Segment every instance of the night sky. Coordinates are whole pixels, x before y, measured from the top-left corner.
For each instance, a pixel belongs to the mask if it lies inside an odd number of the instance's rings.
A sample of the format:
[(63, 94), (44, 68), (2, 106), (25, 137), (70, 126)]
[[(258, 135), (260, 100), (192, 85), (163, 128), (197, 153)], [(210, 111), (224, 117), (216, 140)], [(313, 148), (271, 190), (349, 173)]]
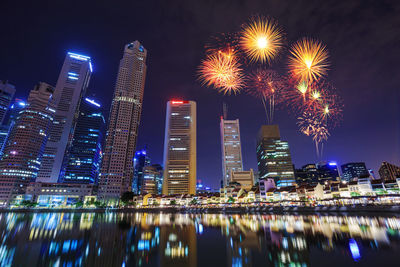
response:
[[(211, 37), (221, 33), (235, 32), (252, 15), (273, 16), (285, 30), (289, 44), (304, 36), (317, 38), (327, 45), (330, 55), (331, 67), (327, 77), (337, 88), (344, 100), (344, 119), (340, 126), (332, 131), (324, 150), (323, 159), (336, 161), (340, 164), (353, 161), (363, 161), (377, 173), (382, 160), (400, 165), (400, 95), (399, 90), (400, 1), (359, 1), (317, 0), (299, 1), (295, 0), (225, 1), (212, 0), (204, 1), (70, 1), (2, 1), (0, 8), (0, 79), (7, 80), (16, 86), (17, 92), (16, 96), (25, 98), (36, 83), (42, 80), (55, 86), (66, 52), (72, 51), (91, 56), (95, 70), (87, 93), (96, 95), (108, 114), (119, 62), (125, 44), (138, 39), (148, 51), (147, 71), (142, 118), (139, 134), (138, 150), (147, 144), (152, 163), (162, 163), (166, 101), (176, 98), (197, 101), (198, 134), (197, 147), (198, 178), (213, 187), (218, 187), (222, 175), (219, 126), (223, 100), (227, 102), (229, 119), (240, 119), (242, 147), (245, 169), (256, 168), (255, 140), (258, 129), (266, 121), (261, 101), (245, 94), (224, 97), (211, 88), (201, 87), (196, 78), (196, 69), (204, 55), (204, 45)], [(294, 164), (298, 167), (317, 160), (312, 139), (299, 133), (294, 116), (282, 109), (276, 113), (275, 120), (280, 126), (282, 138), (289, 142)], [(287, 55), (286, 51), (275, 66), (284, 74)]]

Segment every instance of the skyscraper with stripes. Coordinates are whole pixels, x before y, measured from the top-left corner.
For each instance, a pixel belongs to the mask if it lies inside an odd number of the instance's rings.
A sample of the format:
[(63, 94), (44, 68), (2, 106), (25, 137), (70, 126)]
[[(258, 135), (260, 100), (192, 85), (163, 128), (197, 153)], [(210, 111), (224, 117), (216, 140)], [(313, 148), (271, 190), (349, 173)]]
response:
[(99, 182), (99, 198), (104, 200), (109, 199), (117, 199), (125, 192), (132, 190), (132, 182), (134, 170), (133, 160), (135, 155), (138, 131), (142, 109), (143, 96), (147, 66), (146, 65), (147, 50), (141, 45), (139, 41), (135, 41), (126, 45), (125, 44), (123, 56), (120, 62), (110, 114), (109, 119), (104, 150), (104, 154)]

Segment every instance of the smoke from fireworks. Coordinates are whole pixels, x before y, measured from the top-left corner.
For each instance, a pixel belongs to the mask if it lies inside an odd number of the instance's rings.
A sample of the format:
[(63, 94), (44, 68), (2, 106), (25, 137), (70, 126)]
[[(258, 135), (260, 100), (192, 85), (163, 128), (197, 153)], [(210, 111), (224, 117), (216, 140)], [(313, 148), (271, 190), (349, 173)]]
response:
[(229, 49), (226, 51), (219, 51), (215, 53), (207, 55), (206, 59), (202, 61), (198, 71), (199, 77), (203, 84), (208, 86), (212, 86), (221, 92), (225, 94), (237, 93), (243, 88), (244, 84), (244, 78), (243, 71), (234, 50)]
[(289, 60), (289, 71), (292, 77), (298, 81), (304, 81), (310, 83), (316, 80), (320, 77), (325, 75), (327, 71), (329, 65), (328, 58), (328, 52), (325, 45), (323, 45), (320, 41), (308, 38), (303, 38), (298, 41), (291, 46)]
[(251, 62), (270, 63), (277, 55), (281, 51), (283, 47), (283, 30), (279, 26), (276, 21), (262, 17), (252, 19), (248, 24), (244, 25), (241, 33), (240, 44), (243, 50), (250, 60)]
[(274, 115), (275, 106), (282, 101), (281, 95), (286, 86), (286, 80), (275, 71), (270, 69), (265, 69), (257, 68), (249, 77), (248, 92), (253, 95), (261, 99), (265, 110), (268, 124), (272, 124)]

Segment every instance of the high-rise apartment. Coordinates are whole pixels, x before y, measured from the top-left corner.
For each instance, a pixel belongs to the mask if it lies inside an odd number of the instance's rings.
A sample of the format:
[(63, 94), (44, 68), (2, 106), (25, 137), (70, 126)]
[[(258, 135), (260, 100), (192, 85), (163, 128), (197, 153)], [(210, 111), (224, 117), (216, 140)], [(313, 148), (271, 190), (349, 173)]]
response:
[(369, 172), (364, 162), (350, 162), (352, 163), (348, 163), (341, 165), (342, 173), (342, 179), (346, 181), (351, 181), (361, 177), (365, 177), (364, 178), (369, 176)]
[(257, 157), (258, 163), (259, 179), (273, 178), (278, 187), (294, 185), (295, 181), (294, 170), (290, 152), (288, 142), (281, 140), (280, 133), (278, 125), (263, 125), (259, 132), (257, 142)]
[(102, 148), (103, 133), (105, 125), (105, 120), (103, 116), (101, 105), (92, 98), (85, 98), (80, 105), (78, 118), (72, 140), (72, 144), (69, 148), (65, 156), (65, 166), (60, 177), (60, 182), (69, 183), (97, 183), (97, 181), (100, 169)]
[(10, 106), (11, 106), (11, 102), (13, 98), (16, 91), (14, 86), (8, 83), (9, 82), (0, 81), (0, 125), (4, 124), (3, 123)]
[(63, 165), (64, 155), (72, 141), (72, 137), (78, 116), (80, 102), (88, 86), (92, 71), (92, 66), (90, 57), (74, 53), (68, 52), (64, 61), (55, 89), (53, 98), (56, 104), (56, 112), (53, 124), (43, 157), (42, 165), (38, 175), (38, 181), (43, 182), (57, 182)]
[(166, 121), (164, 145), (164, 163), (163, 194), (196, 194), (196, 102), (192, 101), (184, 101), (172, 100), (167, 103)]
[(103, 199), (114, 199), (118, 198), (125, 192), (132, 190), (132, 182), (134, 169), (133, 160), (135, 154), (139, 124), (141, 115), (146, 72), (147, 67), (146, 64), (147, 50), (137, 41), (125, 45), (123, 56), (120, 62), (110, 114), (103, 159), (99, 184), (99, 197)]
[(225, 120), (222, 116), (221, 118), (220, 124), (221, 142), (222, 158), (223, 178), (224, 186), (228, 185), (231, 180), (231, 172), (239, 172), (243, 170), (242, 157), (240, 136), (239, 121), (238, 119), (234, 120)]
[(387, 162), (383, 162), (380, 167), (378, 171), (379, 174), (381, 179), (386, 181), (391, 180), (396, 180), (396, 178), (400, 178), (400, 167), (393, 164)]
[(1, 205), (7, 205), (12, 198), (25, 193), (26, 186), (37, 178), (37, 174), (41, 164), (42, 157), (48, 138), (55, 111), (55, 106), (52, 96), (55, 88), (45, 83), (39, 83), (29, 94), (27, 106), (20, 113), (10, 133), (4, 149), (4, 154), (0, 163), (0, 201)]

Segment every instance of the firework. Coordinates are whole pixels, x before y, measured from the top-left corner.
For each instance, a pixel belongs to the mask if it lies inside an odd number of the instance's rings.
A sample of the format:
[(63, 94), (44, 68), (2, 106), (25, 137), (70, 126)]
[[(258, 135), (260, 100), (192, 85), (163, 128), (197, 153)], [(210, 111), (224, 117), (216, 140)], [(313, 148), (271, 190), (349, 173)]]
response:
[(277, 55), (281, 51), (283, 47), (283, 42), (284, 36), (283, 31), (277, 23), (277, 22), (272, 19), (268, 19), (263, 17), (259, 17), (252, 20), (247, 24), (244, 25), (241, 33), (240, 44), (242, 49), (246, 54), (251, 62), (259, 62), (264, 63), (266, 62), (270, 63)]
[(282, 100), (281, 96), (283, 91), (287, 85), (286, 80), (275, 71), (270, 69), (263, 69), (259, 68), (254, 71), (249, 77), (248, 90), (249, 93), (258, 97), (262, 100), (266, 114), (268, 124), (272, 124), (273, 120), (275, 106), (281, 102)]
[(237, 93), (243, 88), (244, 84), (244, 78), (243, 71), (234, 50), (228, 50), (224, 51), (218, 51), (217, 53), (209, 54), (205, 60), (203, 60), (199, 68), (199, 78), (205, 86), (212, 86), (224, 94)]
[(328, 52), (325, 45), (320, 42), (316, 40), (307, 38), (303, 38), (292, 45), (290, 50), (289, 63), (289, 71), (291, 75), (295, 80), (300, 81), (304, 81), (310, 83), (316, 80), (320, 77), (325, 75), (327, 71), (329, 65), (328, 58)]

